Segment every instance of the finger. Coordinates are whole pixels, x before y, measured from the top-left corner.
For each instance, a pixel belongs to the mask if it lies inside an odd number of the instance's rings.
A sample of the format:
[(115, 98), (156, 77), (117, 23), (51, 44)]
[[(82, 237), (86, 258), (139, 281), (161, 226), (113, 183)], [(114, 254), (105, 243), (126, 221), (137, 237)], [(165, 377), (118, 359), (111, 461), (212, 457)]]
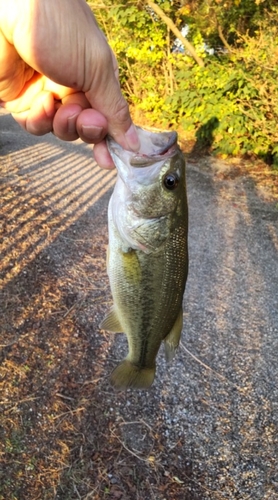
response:
[(113, 169), (115, 165), (114, 164), (112, 159), (108, 151), (105, 141), (102, 141), (94, 146), (93, 155), (97, 163), (101, 168), (108, 169)]
[(60, 105), (59, 109), (56, 112), (53, 122), (53, 128), (54, 134), (62, 140), (71, 141), (80, 137), (84, 142), (91, 143), (96, 143), (101, 141), (107, 134), (107, 120), (98, 112), (91, 109), (82, 110), (81, 106), (73, 103), (73, 104)]
[(138, 151), (140, 147), (140, 144), (136, 130), (131, 118), (127, 102), (125, 100), (121, 92), (120, 87), (115, 75), (114, 70), (112, 52), (110, 55), (110, 62), (105, 64), (102, 77), (104, 77), (105, 81), (97, 82), (94, 80), (92, 84), (92, 89), (88, 90), (85, 94), (91, 105), (95, 109), (105, 116), (108, 122), (108, 133), (125, 149), (134, 151)]
[(77, 123), (76, 124), (78, 133), (80, 137), (84, 142), (91, 143), (95, 144), (101, 142), (107, 134), (108, 130), (108, 124), (106, 118), (102, 114), (97, 111), (93, 109), (84, 109), (80, 114), (77, 119)]
[(83, 92), (77, 92), (64, 97), (60, 105), (59, 103), (53, 123), (53, 128), (54, 134), (62, 140), (71, 141), (81, 137), (84, 142), (93, 143), (97, 142), (103, 139), (107, 132), (107, 123), (105, 118), (97, 112), (91, 109), (85, 109), (91, 107)]
[(13, 116), (18, 123), (27, 131), (32, 134), (37, 135), (43, 135), (47, 133), (52, 131), (53, 125), (53, 120), (55, 113), (55, 109), (54, 100), (52, 94), (48, 92), (43, 91), (39, 95), (35, 97), (29, 110), (18, 113), (13, 113)]
[(28, 111), (33, 105), (36, 98), (46, 92), (53, 95), (53, 98), (60, 100), (63, 102), (71, 102), (71, 95), (76, 96), (72, 100), (79, 103), (84, 108), (90, 105), (83, 92), (77, 92), (72, 89), (66, 87), (55, 83), (42, 75), (35, 72), (32, 77), (23, 86), (20, 93), (18, 94), (16, 98), (5, 103), (5, 108), (12, 113), (20, 113), (24, 111)]
[[(59, 97), (63, 105), (66, 104), (79, 104), (82, 109), (90, 108), (90, 104), (85, 95), (83, 92), (74, 92), (73, 93), (71, 89), (68, 89), (70, 93), (64, 96), (60, 97)], [(51, 85), (47, 84), (47, 87)]]
[(53, 131), (56, 136), (61, 139), (67, 141), (71, 141), (75, 140), (79, 138), (76, 128), (76, 122), (78, 117), (82, 110), (82, 107), (78, 104), (67, 104), (63, 105), (60, 105), (59, 109), (56, 112), (53, 122)]
[(0, 29), (0, 66), (1, 70), (0, 87), (0, 97), (1, 101), (7, 101), (15, 99), (21, 91), (27, 81), (31, 79), (35, 71), (31, 68), (21, 59), (13, 45), (8, 42)]
[(31, 79), (23, 85), (21, 91), (16, 98), (5, 103), (5, 108), (12, 113), (16, 114), (30, 110), (33, 103), (36, 99), (44, 90), (44, 81), (42, 76), (36, 73), (34, 73)]

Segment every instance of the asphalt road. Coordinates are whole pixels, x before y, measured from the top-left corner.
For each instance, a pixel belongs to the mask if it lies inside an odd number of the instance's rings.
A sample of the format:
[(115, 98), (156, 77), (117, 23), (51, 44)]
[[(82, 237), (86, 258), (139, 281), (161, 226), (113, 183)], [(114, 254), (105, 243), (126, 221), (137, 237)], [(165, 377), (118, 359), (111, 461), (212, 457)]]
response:
[[(230, 169), (222, 162), (212, 161), (205, 169), (197, 162), (188, 165), (187, 170), (190, 225), (189, 232), (190, 269), (184, 300), (184, 328), (181, 347), (170, 369), (166, 372), (163, 354), (159, 356), (156, 382), (150, 392), (131, 397), (129, 406), (117, 407), (117, 412), (124, 414), (126, 420), (139, 417), (151, 423), (150, 406), (157, 405), (169, 448), (176, 446), (180, 439), (184, 444), (176, 453), (180, 469), (191, 465), (191, 491), (198, 490), (199, 499), (231, 499), (273, 500), (278, 498), (278, 250), (278, 212), (274, 204), (265, 200), (263, 193), (247, 175), (232, 179), (222, 173)], [(8, 115), (0, 114), (0, 163), (5, 164), (6, 180), (16, 183), (13, 167), (22, 168), (34, 195), (40, 195), (47, 185), (55, 183), (56, 194), (63, 191), (63, 200), (53, 197), (57, 209), (64, 208), (66, 230), (86, 213), (94, 214), (98, 230), (97, 212), (92, 212), (94, 205), (106, 208), (114, 180), (114, 172), (102, 172), (93, 164), (88, 146), (78, 143), (72, 144), (62, 143), (50, 135), (40, 138), (33, 137), (21, 131)], [(22, 267), (17, 271), (14, 267), (14, 277), (50, 244), (41, 240), (26, 250)], [(123, 357), (121, 339), (114, 350), (119, 359)], [(74, 218), (66, 211), (75, 206)], [(3, 274), (3, 285), (8, 282)], [(45, 175), (45, 181), (40, 176), (42, 171)], [(102, 225), (102, 235), (107, 229)]]

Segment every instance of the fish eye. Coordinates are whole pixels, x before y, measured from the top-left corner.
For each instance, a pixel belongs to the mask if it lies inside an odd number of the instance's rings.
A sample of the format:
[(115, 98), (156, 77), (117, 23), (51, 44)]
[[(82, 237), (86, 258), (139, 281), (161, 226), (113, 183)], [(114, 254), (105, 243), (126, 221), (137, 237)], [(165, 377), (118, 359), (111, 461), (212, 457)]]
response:
[(163, 179), (163, 181), (165, 188), (169, 190), (173, 190), (178, 186), (179, 182), (179, 176), (175, 173), (166, 173)]

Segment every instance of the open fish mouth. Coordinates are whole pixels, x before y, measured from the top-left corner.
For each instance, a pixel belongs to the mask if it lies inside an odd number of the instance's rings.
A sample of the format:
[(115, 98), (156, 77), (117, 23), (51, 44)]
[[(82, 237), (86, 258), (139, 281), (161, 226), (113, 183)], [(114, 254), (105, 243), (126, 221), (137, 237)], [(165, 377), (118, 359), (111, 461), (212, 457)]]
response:
[[(137, 167), (137, 168), (149, 166), (164, 159), (171, 158), (177, 151), (177, 132), (161, 132), (161, 133), (146, 131), (139, 127), (136, 127), (141, 146), (139, 152), (133, 153), (125, 151), (125, 155), (128, 158), (130, 166)], [(108, 148), (111, 154), (120, 157), (123, 155), (123, 148), (115, 142), (112, 138), (108, 136), (107, 141)]]

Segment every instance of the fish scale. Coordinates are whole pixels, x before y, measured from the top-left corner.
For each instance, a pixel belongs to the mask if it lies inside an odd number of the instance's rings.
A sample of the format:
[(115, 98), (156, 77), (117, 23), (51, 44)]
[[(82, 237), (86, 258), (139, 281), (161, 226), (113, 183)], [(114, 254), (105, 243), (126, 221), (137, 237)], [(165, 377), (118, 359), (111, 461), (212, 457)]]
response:
[[(136, 167), (133, 161), (134, 153), (125, 151), (110, 138), (108, 142), (108, 147), (118, 171), (118, 176), (114, 191), (110, 200), (108, 212), (109, 244), (107, 267), (113, 300), (112, 308), (102, 323), (101, 328), (116, 332), (123, 332), (127, 335), (129, 352), (124, 361), (112, 372), (111, 379), (112, 384), (116, 389), (135, 388), (147, 388), (152, 384), (155, 374), (156, 356), (163, 340), (165, 344), (166, 359), (171, 360), (178, 345), (182, 328), (182, 303), (188, 268), (187, 237), (187, 206), (185, 176), (185, 163), (183, 155), (171, 133), (156, 134), (138, 129), (142, 145), (140, 151), (136, 155)], [(147, 135), (149, 141), (143, 141)], [(151, 143), (151, 152), (147, 150)], [(159, 148), (164, 151), (161, 155)]]

